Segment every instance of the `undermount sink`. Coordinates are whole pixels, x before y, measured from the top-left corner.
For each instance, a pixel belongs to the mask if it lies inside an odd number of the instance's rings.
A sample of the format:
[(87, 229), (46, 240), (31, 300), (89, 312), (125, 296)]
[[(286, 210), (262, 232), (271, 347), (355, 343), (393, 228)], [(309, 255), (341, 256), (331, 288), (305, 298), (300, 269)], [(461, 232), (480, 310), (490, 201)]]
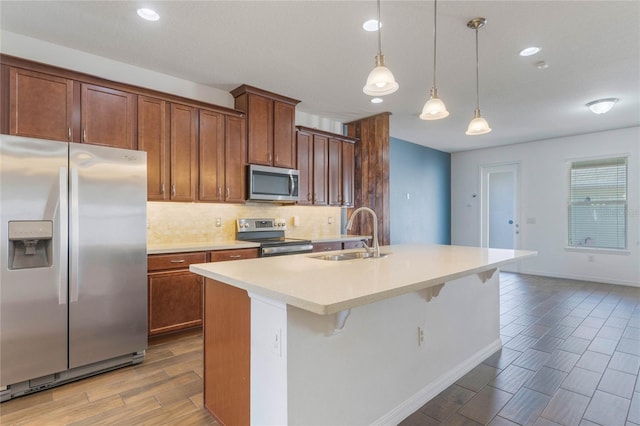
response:
[[(375, 258), (374, 255), (366, 252), (351, 252), (349, 253), (327, 254), (318, 255), (314, 256), (310, 256), (311, 258), (329, 261), (338, 261), (360, 259), (366, 259)], [(379, 259), (388, 255), (388, 253), (381, 253)]]

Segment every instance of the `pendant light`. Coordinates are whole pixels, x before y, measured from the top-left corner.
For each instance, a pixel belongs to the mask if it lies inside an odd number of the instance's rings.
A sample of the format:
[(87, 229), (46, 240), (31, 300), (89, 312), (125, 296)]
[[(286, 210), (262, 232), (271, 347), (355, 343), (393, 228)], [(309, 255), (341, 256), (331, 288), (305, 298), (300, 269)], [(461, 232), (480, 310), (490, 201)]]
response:
[(467, 23), (467, 27), (475, 30), (476, 42), (476, 106), (473, 118), (469, 124), (466, 135), (482, 135), (490, 132), (491, 130), (486, 120), (480, 115), (479, 98), (479, 70), (478, 47), (478, 29), (483, 27), (486, 23), (486, 18), (479, 17), (471, 20)]
[(366, 84), (363, 88), (364, 93), (371, 96), (382, 96), (394, 93), (399, 87), (399, 86), (390, 70), (384, 65), (384, 55), (382, 54), (381, 43), (380, 5), (380, 0), (377, 0), (378, 32), (378, 52), (375, 59), (375, 67), (368, 76)]
[(436, 84), (436, 50), (437, 46), (436, 42), (437, 38), (437, 0), (434, 0), (434, 15), (433, 38), (433, 84), (430, 92), (430, 96), (428, 100), (425, 104), (420, 115), (420, 119), (425, 120), (435, 120), (447, 117), (449, 114), (443, 101), (438, 96)]

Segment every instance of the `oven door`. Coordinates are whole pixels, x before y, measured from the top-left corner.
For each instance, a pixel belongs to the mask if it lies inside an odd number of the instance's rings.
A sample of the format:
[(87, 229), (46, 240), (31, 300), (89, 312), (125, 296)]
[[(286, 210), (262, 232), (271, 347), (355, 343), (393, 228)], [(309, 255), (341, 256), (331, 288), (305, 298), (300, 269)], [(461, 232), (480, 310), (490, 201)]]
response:
[(248, 200), (253, 201), (295, 202), (299, 200), (299, 171), (297, 170), (257, 165), (250, 164), (248, 167)]

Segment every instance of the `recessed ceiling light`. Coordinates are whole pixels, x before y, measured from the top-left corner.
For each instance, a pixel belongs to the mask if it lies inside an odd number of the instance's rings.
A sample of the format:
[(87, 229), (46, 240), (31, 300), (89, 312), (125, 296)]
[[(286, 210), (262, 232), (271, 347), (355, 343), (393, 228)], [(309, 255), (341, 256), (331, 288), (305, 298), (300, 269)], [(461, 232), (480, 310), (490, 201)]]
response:
[(541, 69), (546, 69), (550, 66), (544, 61), (538, 61), (535, 65), (537, 69), (543, 70)]
[(378, 104), (383, 102), (383, 99), (378, 97), (375, 97), (371, 99), (371, 103)]
[(606, 113), (612, 109), (615, 104), (619, 99), (617, 98), (606, 98), (592, 101), (587, 103), (586, 105), (593, 113), (598, 114), (602, 114)]
[(370, 32), (374, 32), (378, 30), (382, 25), (381, 22), (379, 25), (378, 20), (374, 19), (370, 19), (363, 23), (363, 29)]
[(519, 55), (525, 57), (534, 55), (541, 51), (541, 48), (539, 47), (531, 46), (533, 47), (529, 47), (522, 49), (519, 53)]
[(160, 19), (160, 17), (157, 12), (151, 9), (145, 8), (141, 8), (137, 10), (137, 15), (146, 20), (152, 21), (156, 21)]

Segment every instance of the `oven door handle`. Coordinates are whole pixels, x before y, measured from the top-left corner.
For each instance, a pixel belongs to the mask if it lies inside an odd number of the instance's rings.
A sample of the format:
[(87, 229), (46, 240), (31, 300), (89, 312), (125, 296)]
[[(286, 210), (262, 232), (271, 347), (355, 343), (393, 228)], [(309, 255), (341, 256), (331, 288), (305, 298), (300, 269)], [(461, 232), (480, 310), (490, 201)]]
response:
[(293, 195), (295, 191), (295, 181), (293, 175), (290, 174), (289, 177), (290, 182), (289, 189), (290, 191), (289, 196), (293, 196)]
[(261, 250), (263, 256), (266, 255), (272, 255), (289, 253), (293, 254), (309, 252), (313, 249), (313, 244), (303, 244), (301, 245), (290, 245), (286, 246), (266, 247)]

